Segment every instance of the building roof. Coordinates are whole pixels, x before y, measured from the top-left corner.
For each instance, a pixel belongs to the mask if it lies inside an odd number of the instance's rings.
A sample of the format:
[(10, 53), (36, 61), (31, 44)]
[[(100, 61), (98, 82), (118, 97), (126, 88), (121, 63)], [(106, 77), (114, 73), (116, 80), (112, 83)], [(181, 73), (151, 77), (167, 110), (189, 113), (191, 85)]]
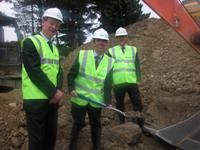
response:
[(15, 18), (8, 16), (4, 15), (6, 14), (0, 13), (0, 26), (12, 25), (13, 23), (13, 25), (16, 24), (16, 18)]

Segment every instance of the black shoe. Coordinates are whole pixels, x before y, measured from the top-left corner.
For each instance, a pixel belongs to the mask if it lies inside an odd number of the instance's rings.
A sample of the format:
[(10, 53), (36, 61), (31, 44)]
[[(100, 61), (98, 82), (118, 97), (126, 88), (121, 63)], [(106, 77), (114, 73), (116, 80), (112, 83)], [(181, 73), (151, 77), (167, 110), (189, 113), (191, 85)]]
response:
[(125, 122), (125, 117), (121, 115), (117, 116), (119, 117), (119, 124), (124, 124)]
[(100, 147), (93, 147), (92, 150), (100, 150)]
[(143, 128), (144, 124), (144, 118), (142, 118), (138, 117), (137, 119), (136, 117), (137, 123), (141, 129)]

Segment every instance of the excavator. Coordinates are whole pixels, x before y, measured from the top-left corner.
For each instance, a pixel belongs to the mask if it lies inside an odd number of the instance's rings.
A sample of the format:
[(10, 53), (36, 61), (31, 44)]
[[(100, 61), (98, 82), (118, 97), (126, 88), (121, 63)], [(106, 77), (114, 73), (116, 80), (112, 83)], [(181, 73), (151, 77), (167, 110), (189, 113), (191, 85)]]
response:
[[(196, 22), (193, 17), (200, 17), (200, 0), (185, 0), (182, 4), (182, 1), (178, 0), (142, 0), (153, 10), (171, 27), (192, 47), (196, 50), (196, 52), (200, 54), (200, 28)], [(179, 149), (190, 150), (200, 150), (200, 111), (185, 120), (161, 129), (154, 129), (146, 125), (144, 126), (144, 130), (154, 136), (158, 138)]]

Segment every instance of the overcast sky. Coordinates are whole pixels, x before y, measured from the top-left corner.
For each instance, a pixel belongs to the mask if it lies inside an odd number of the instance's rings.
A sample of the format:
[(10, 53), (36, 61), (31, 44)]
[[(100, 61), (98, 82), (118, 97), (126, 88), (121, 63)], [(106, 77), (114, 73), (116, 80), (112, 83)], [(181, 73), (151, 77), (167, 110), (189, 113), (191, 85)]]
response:
[(151, 13), (150, 16), (150, 17), (159, 18), (159, 16), (150, 8), (142, 1), (139, 2), (143, 4), (142, 11), (145, 13)]
[(8, 2), (3, 1), (1, 2), (0, 3), (0, 12), (6, 13), (6, 15), (11, 16), (15, 16), (16, 12), (12, 9), (14, 7), (12, 3), (8, 3)]

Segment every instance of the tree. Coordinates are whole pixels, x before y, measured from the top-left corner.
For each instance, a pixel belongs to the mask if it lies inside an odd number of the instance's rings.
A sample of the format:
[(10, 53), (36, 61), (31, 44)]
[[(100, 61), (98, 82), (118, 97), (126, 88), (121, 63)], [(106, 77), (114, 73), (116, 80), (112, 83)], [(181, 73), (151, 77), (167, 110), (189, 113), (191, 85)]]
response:
[(117, 28), (121, 26), (123, 27), (130, 24), (144, 19), (149, 17), (150, 14), (143, 14), (141, 8), (142, 8), (142, 4), (139, 3), (139, 0), (117, 0), (113, 1), (111, 0), (107, 0), (106, 3), (100, 0), (97, 0), (97, 6), (99, 10), (101, 16), (100, 21), (102, 24), (101, 26), (111, 33), (113, 33)]
[(33, 34), (36, 32), (38, 32), (41, 26), (40, 18), (42, 13), (41, 4), (40, 2), (35, 3), (31, 1), (25, 1), (25, 2), (22, 0), (17, 0), (19, 1), (14, 1), (14, 9), (16, 10), (17, 14), (17, 21), (19, 25), (21, 31), (23, 32), (24, 36), (28, 35)]

